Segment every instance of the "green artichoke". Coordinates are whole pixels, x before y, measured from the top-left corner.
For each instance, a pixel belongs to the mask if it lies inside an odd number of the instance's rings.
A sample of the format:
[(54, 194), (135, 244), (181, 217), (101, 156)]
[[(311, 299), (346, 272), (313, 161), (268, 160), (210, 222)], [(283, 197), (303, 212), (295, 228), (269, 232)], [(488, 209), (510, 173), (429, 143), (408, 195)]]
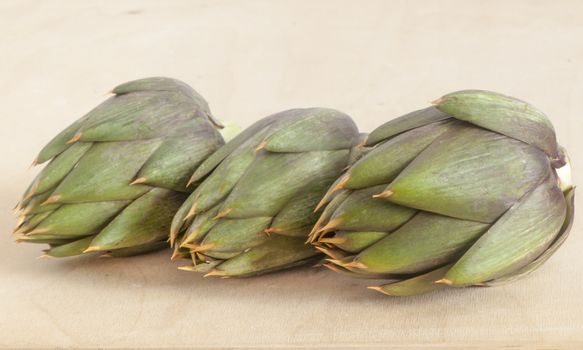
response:
[(267, 117), (257, 122), (226, 144), (205, 161), (192, 176), (191, 183), (206, 177), (180, 209), (173, 221), (170, 239), (175, 248), (173, 258), (187, 259), (192, 263), (180, 269), (202, 272), (211, 275), (227, 277), (256, 275), (297, 265), (313, 260), (319, 253), (304, 241), (319, 216), (314, 211), (315, 206), (331, 184), (350, 163), (353, 150), (360, 139), (357, 128), (349, 116), (335, 110), (320, 108), (290, 110)]
[(461, 91), (446, 95), (434, 102), (434, 106), (408, 114), (383, 125), (371, 133), (364, 144), (368, 149), (331, 188), (320, 204), (326, 207), (308, 240), (329, 256), (325, 265), (333, 270), (359, 277), (390, 280), (386, 284), (369, 288), (391, 295), (414, 295), (445, 287), (488, 286), (514, 280), (534, 270), (550, 257), (565, 240), (572, 224), (574, 187), (570, 186), (568, 160), (563, 150), (558, 146), (552, 125), (544, 114), (525, 102), (492, 92), (480, 91)]
[(88, 252), (100, 252), (116, 256), (130, 255), (145, 252), (165, 246), (172, 218), (188, 195), (186, 185), (190, 176), (204, 160), (224, 143), (206, 101), (185, 83), (167, 78), (147, 78), (122, 84), (113, 90), (114, 95), (56, 136), (40, 153), (34, 164), (49, 162), (28, 188), (17, 208), (21, 221), (15, 231), (17, 241), (49, 244), (51, 248), (45, 251), (47, 256), (60, 257), (73, 256)]

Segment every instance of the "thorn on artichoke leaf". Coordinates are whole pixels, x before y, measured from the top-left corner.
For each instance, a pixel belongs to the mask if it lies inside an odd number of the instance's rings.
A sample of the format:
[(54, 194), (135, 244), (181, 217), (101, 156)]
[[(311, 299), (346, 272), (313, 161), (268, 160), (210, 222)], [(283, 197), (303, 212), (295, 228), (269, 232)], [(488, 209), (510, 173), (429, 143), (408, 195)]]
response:
[(103, 250), (103, 248), (99, 246), (89, 246), (89, 247), (82, 252), (82, 253), (86, 253), (95, 252)]
[(79, 141), (82, 137), (82, 133), (81, 132), (77, 132), (72, 138), (65, 143), (68, 144), (73, 144)]
[(61, 200), (62, 196), (60, 195), (52, 195), (44, 201), (41, 205), (42, 206), (50, 204), (58, 203)]
[(311, 268), (319, 268), (324, 265), (321, 263), (316, 263), (312, 265)]
[(16, 233), (21, 229), (23, 225), (26, 220), (26, 217), (22, 216), (24, 217), (19, 217), (16, 226), (13, 230), (12, 233)]
[(190, 265), (187, 265), (183, 266), (179, 266), (178, 269), (184, 271), (195, 272), (196, 270), (194, 266)]
[(330, 258), (326, 259), (325, 260), (335, 265), (340, 266), (344, 266), (346, 263), (338, 259)]
[(44, 234), (50, 231), (50, 229), (48, 228), (36, 228), (26, 233), (25, 235), (29, 236), (41, 234)]
[(194, 177), (194, 175), (190, 177), (186, 185), (187, 188), (194, 184), (194, 183), (196, 180)]
[(22, 202), (19, 202), (13, 209), (13, 211), (14, 215), (18, 215), (18, 217), (23, 210), (22, 206)]
[(450, 280), (446, 278), (443, 278), (434, 282), (436, 284), (453, 285), (453, 282)]
[(138, 177), (140, 178), (136, 178), (132, 183), (131, 181), (130, 186), (135, 185), (141, 184), (145, 184), (148, 181), (146, 177)]
[(346, 268), (366, 269), (369, 267), (360, 262), (356, 261), (352, 261), (348, 263), (344, 263), (342, 266)]
[(319, 241), (320, 243), (335, 244), (341, 244), (346, 242), (346, 238), (342, 237), (323, 237), (325, 238), (320, 238)]
[(175, 243), (177, 239), (178, 234), (177, 230), (171, 230), (171, 231), (167, 240), (167, 241), (172, 249), (173, 248), (175, 247)]
[(392, 296), (393, 295), (389, 293), (384, 290), (383, 289), (381, 286), (368, 286), (365, 288), (379, 292), (386, 295)]
[(315, 214), (318, 211), (328, 203), (328, 201), (326, 197), (324, 197), (316, 206), (313, 211)]
[(318, 234), (321, 227), (321, 226), (323, 219), (321, 216), (314, 225), (312, 229), (308, 235), (308, 240), (307, 238), (306, 243), (312, 243), (316, 241), (319, 236)]
[(262, 150), (267, 146), (267, 142), (265, 140), (258, 144), (258, 145), (255, 149), (255, 150), (253, 151), (258, 152)]
[(35, 182), (28, 192), (25, 195), (22, 200), (25, 201), (29, 200), (31, 198), (36, 195), (39, 185), (39, 181), (35, 181)]
[(48, 259), (53, 258), (53, 257), (45, 253), (43, 253), (43, 254), (37, 257), (37, 259)]
[(212, 270), (203, 276), (204, 277), (216, 276), (221, 277), (228, 277), (228, 276), (227, 272), (219, 270), (213, 269), (215, 270)]
[(276, 233), (281, 233), (283, 230), (279, 228), (275, 227), (270, 227), (264, 230), (264, 232), (269, 236), (273, 233), (278, 234)]
[(363, 139), (360, 143), (356, 145), (357, 148), (361, 148), (365, 147), (368, 141), (368, 134), (367, 136), (363, 138)]
[(210, 243), (202, 245), (195, 244), (191, 243), (187, 243), (182, 246), (189, 249), (191, 253), (198, 252), (202, 252), (207, 251), (213, 248), (214, 248), (215, 244), (214, 243)]
[(186, 215), (183, 220), (183, 222), (185, 222), (189, 220), (195, 216), (197, 211), (198, 202), (195, 202), (192, 206), (191, 208)]
[(328, 191), (320, 201), (315, 208), (313, 212), (317, 212), (327, 204), (329, 203), (332, 195), (336, 192), (345, 188), (345, 186), (348, 182), (350, 179), (350, 173), (346, 173), (348, 174), (343, 175), (337, 183), (329, 190)]
[(318, 246), (314, 246), (314, 248), (323, 253), (329, 256), (333, 257), (334, 254), (333, 253), (331, 250), (325, 247)]
[(378, 194), (373, 195), (372, 197), (375, 198), (388, 198), (394, 194), (394, 192), (390, 190), (386, 190)]
[(227, 208), (227, 209), (222, 210), (212, 219), (214, 220), (218, 220), (227, 216), (232, 210), (231, 208)]
[(38, 166), (36, 165), (40, 165), (39, 164), (38, 158), (35, 158), (32, 162), (29, 168), (29, 169)]
[(33, 209), (33, 207), (29, 205), (28, 207), (22, 208), (20, 212), (17, 214), (23, 217), (29, 214)]
[(342, 223), (342, 219), (340, 218), (335, 218), (330, 221), (324, 226), (319, 229), (318, 230), (317, 232), (321, 233), (325, 233), (330, 232), (334, 230)]
[(324, 267), (325, 267), (335, 272), (337, 272), (339, 273), (343, 271), (336, 266), (337, 265), (325, 263), (320, 265)]
[(182, 253), (177, 249), (176, 248), (173, 252), (173, 253), (170, 259), (171, 261), (175, 261), (179, 259), (180, 257), (181, 259)]
[(444, 97), (440, 97), (440, 98), (434, 100), (430, 102), (433, 106), (436, 106), (440, 104), (444, 101)]

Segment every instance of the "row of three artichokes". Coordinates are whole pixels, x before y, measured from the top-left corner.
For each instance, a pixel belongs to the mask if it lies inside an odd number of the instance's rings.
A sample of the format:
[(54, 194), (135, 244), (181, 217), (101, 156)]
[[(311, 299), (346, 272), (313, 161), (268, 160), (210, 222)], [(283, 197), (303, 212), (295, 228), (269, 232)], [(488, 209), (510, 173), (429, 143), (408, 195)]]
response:
[(517, 278), (540, 266), (567, 237), (573, 215), (573, 190), (564, 172), (568, 162), (564, 151), (557, 144), (552, 126), (542, 113), (522, 101), (490, 92), (468, 91), (446, 95), (433, 106), (390, 121), (366, 136), (360, 135), (354, 122), (345, 113), (325, 108), (293, 109), (261, 119), (225, 144), (205, 100), (185, 83), (166, 78), (149, 78), (122, 84), (113, 90), (113, 96), (59, 134), (41, 152), (34, 163), (49, 162), (28, 189), (16, 209), (22, 218), (15, 232), (17, 241), (50, 244), (46, 256), (62, 257), (94, 252), (109, 256), (127, 256), (166, 247), (168, 240), (174, 249), (173, 258), (187, 259), (192, 263), (180, 268), (220, 276), (250, 276), (322, 259), (321, 252), (328, 256), (323, 265), (352, 276), (391, 280), (386, 285), (372, 288), (391, 295), (417, 294), (448, 286), (492, 285)]

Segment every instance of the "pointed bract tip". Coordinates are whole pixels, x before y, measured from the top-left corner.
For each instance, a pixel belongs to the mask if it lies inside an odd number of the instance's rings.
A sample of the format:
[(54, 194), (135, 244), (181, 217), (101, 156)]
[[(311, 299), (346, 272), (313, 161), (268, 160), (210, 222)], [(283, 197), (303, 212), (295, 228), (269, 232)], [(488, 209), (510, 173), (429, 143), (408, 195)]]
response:
[(326, 237), (318, 239), (320, 240), (318, 241), (322, 243), (333, 244), (341, 244), (346, 242), (346, 238), (342, 237)]
[(82, 133), (78, 132), (80, 133), (75, 134), (71, 139), (66, 142), (68, 144), (73, 144), (79, 141), (82, 137)]
[(433, 106), (436, 106), (440, 104), (444, 101), (444, 97), (440, 97), (440, 98), (434, 100), (430, 102)]
[(266, 147), (267, 143), (266, 141), (262, 141), (255, 149), (255, 152), (259, 152), (260, 151)]
[(17, 214), (21, 216), (25, 216), (29, 214), (33, 211), (34, 207), (29, 205), (28, 207), (21, 208), (19, 212)]
[(332, 256), (332, 254), (329, 249), (324, 247), (318, 246), (314, 246), (315, 249), (329, 256)]
[(391, 197), (394, 193), (394, 192), (390, 190), (386, 190), (378, 194), (373, 195), (372, 197), (375, 198), (387, 198)]
[(352, 261), (348, 263), (344, 263), (343, 265), (340, 265), (347, 268), (366, 269), (369, 267), (364, 264), (360, 262), (356, 261)]
[(271, 235), (273, 233), (277, 234), (278, 233), (282, 232), (283, 230), (279, 228), (275, 227), (270, 227), (264, 230), (264, 231), (267, 235)]
[(203, 276), (203, 277), (207, 277), (214, 276), (224, 277), (228, 276), (227, 272), (218, 270), (214, 269), (216, 270), (212, 270)]
[(324, 226), (320, 228), (317, 232), (319, 232), (326, 233), (334, 230), (342, 223), (342, 219), (339, 218), (335, 218), (330, 221)]
[(99, 246), (90, 246), (81, 253), (87, 253), (101, 251), (103, 250), (103, 248)]
[(171, 261), (175, 261), (182, 257), (183, 254), (177, 249), (175, 249), (171, 257), (170, 258)]
[(32, 162), (29, 167), (29, 169), (38, 166), (36, 165), (40, 165), (39, 164), (38, 158), (35, 158)]
[(178, 269), (184, 271), (195, 272), (196, 270), (194, 266), (190, 265), (185, 265), (187, 266), (179, 266)]
[(232, 210), (231, 208), (226, 208), (228, 209), (221, 210), (213, 219), (213, 220), (217, 220), (226, 217)]
[(333, 187), (332, 192), (333, 193), (339, 190), (343, 190), (350, 179), (350, 174), (345, 174), (339, 182)]
[(436, 281), (433, 283), (438, 284), (453, 285), (453, 282), (450, 280), (446, 278), (442, 278), (442, 279)]
[(30, 189), (24, 196), (22, 200), (22, 201), (26, 201), (36, 195), (39, 186), (39, 182), (38, 180), (34, 182), (34, 183)]
[(196, 180), (194, 176), (194, 175), (190, 178), (189, 179), (186, 185), (187, 188), (193, 185)]
[(368, 134), (360, 143), (356, 145), (357, 148), (361, 148), (365, 147), (368, 141)]
[(328, 199), (326, 198), (322, 198), (324, 199), (320, 200), (316, 206), (313, 211), (315, 213), (319, 211), (322, 208), (328, 203)]
[(48, 228), (36, 228), (26, 233), (27, 236), (30, 236), (35, 235), (48, 233), (51, 230)]
[(189, 220), (195, 216), (197, 212), (197, 207), (198, 203), (196, 202), (195, 202), (190, 209), (186, 215), (183, 220), (183, 222), (185, 222)]
[(202, 245), (195, 244), (191, 243), (187, 243), (180, 246), (189, 249), (191, 253), (198, 252), (202, 252), (207, 251), (213, 248), (214, 248), (215, 244), (214, 243), (210, 243)]
[(54, 257), (52, 256), (51, 256), (45, 253), (46, 254), (43, 254), (37, 257), (37, 259), (49, 259)]
[(321, 266), (325, 267), (335, 272), (342, 272), (336, 265), (332, 264), (324, 263), (325, 264), (321, 264)]
[(332, 258), (327, 258), (329, 259), (324, 259), (327, 261), (335, 265), (342, 266), (344, 266), (346, 263), (340, 260)]
[(146, 177), (139, 177), (129, 184), (132, 185), (144, 184), (148, 181)]
[(13, 230), (12, 233), (15, 233), (22, 228), (23, 225), (27, 219), (25, 216), (22, 216), (18, 218), (18, 221), (16, 226)]
[(368, 286), (365, 288), (379, 292), (383, 294), (391, 296), (391, 294), (387, 292), (380, 286)]
[(58, 203), (62, 197), (61, 195), (53, 195), (48, 198), (42, 203), (41, 202), (41, 206)]

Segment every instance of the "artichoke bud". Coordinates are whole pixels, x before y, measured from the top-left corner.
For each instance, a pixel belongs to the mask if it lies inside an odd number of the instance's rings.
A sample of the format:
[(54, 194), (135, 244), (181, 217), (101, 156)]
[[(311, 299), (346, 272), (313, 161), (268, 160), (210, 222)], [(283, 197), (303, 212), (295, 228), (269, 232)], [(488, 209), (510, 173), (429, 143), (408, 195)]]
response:
[(495, 285), (517, 279), (536, 269), (554, 253), (568, 235), (573, 218), (574, 189), (571, 183), (569, 161), (565, 151), (557, 143), (553, 126), (543, 113), (528, 103), (511, 97), (488, 91), (469, 90), (448, 94), (435, 101), (431, 107), (410, 113), (386, 123), (369, 134), (364, 145), (371, 148), (347, 170), (329, 189), (320, 204), (325, 210), (310, 234), (308, 241), (330, 257), (325, 265), (336, 271), (364, 278), (390, 278), (392, 282), (372, 289), (391, 295), (414, 295), (448, 287)]
[(193, 265), (180, 268), (184, 270), (203, 272), (210, 276), (235, 277), (255, 275), (302, 264), (317, 258), (319, 252), (304, 242), (319, 216), (314, 210), (326, 190), (350, 163), (353, 158), (352, 151), (361, 140), (356, 126), (349, 116), (339, 111), (323, 108), (289, 110), (267, 117), (257, 122), (228, 142), (204, 162), (191, 177), (191, 182), (203, 180), (179, 210), (173, 221), (171, 232), (171, 241), (175, 249), (174, 257), (187, 258)]
[(190, 176), (204, 160), (224, 143), (206, 101), (195, 91), (184, 83), (174, 79), (158, 77), (136, 80), (120, 85), (113, 90), (114, 95), (68, 127), (45, 146), (33, 164), (48, 163), (27, 190), (17, 208), (22, 220), (17, 230), (17, 240), (29, 242), (49, 243), (52, 247), (45, 252), (47, 256), (65, 257), (91, 252), (105, 253), (109, 256), (125, 256), (163, 248), (173, 215), (193, 189), (186, 186)]

